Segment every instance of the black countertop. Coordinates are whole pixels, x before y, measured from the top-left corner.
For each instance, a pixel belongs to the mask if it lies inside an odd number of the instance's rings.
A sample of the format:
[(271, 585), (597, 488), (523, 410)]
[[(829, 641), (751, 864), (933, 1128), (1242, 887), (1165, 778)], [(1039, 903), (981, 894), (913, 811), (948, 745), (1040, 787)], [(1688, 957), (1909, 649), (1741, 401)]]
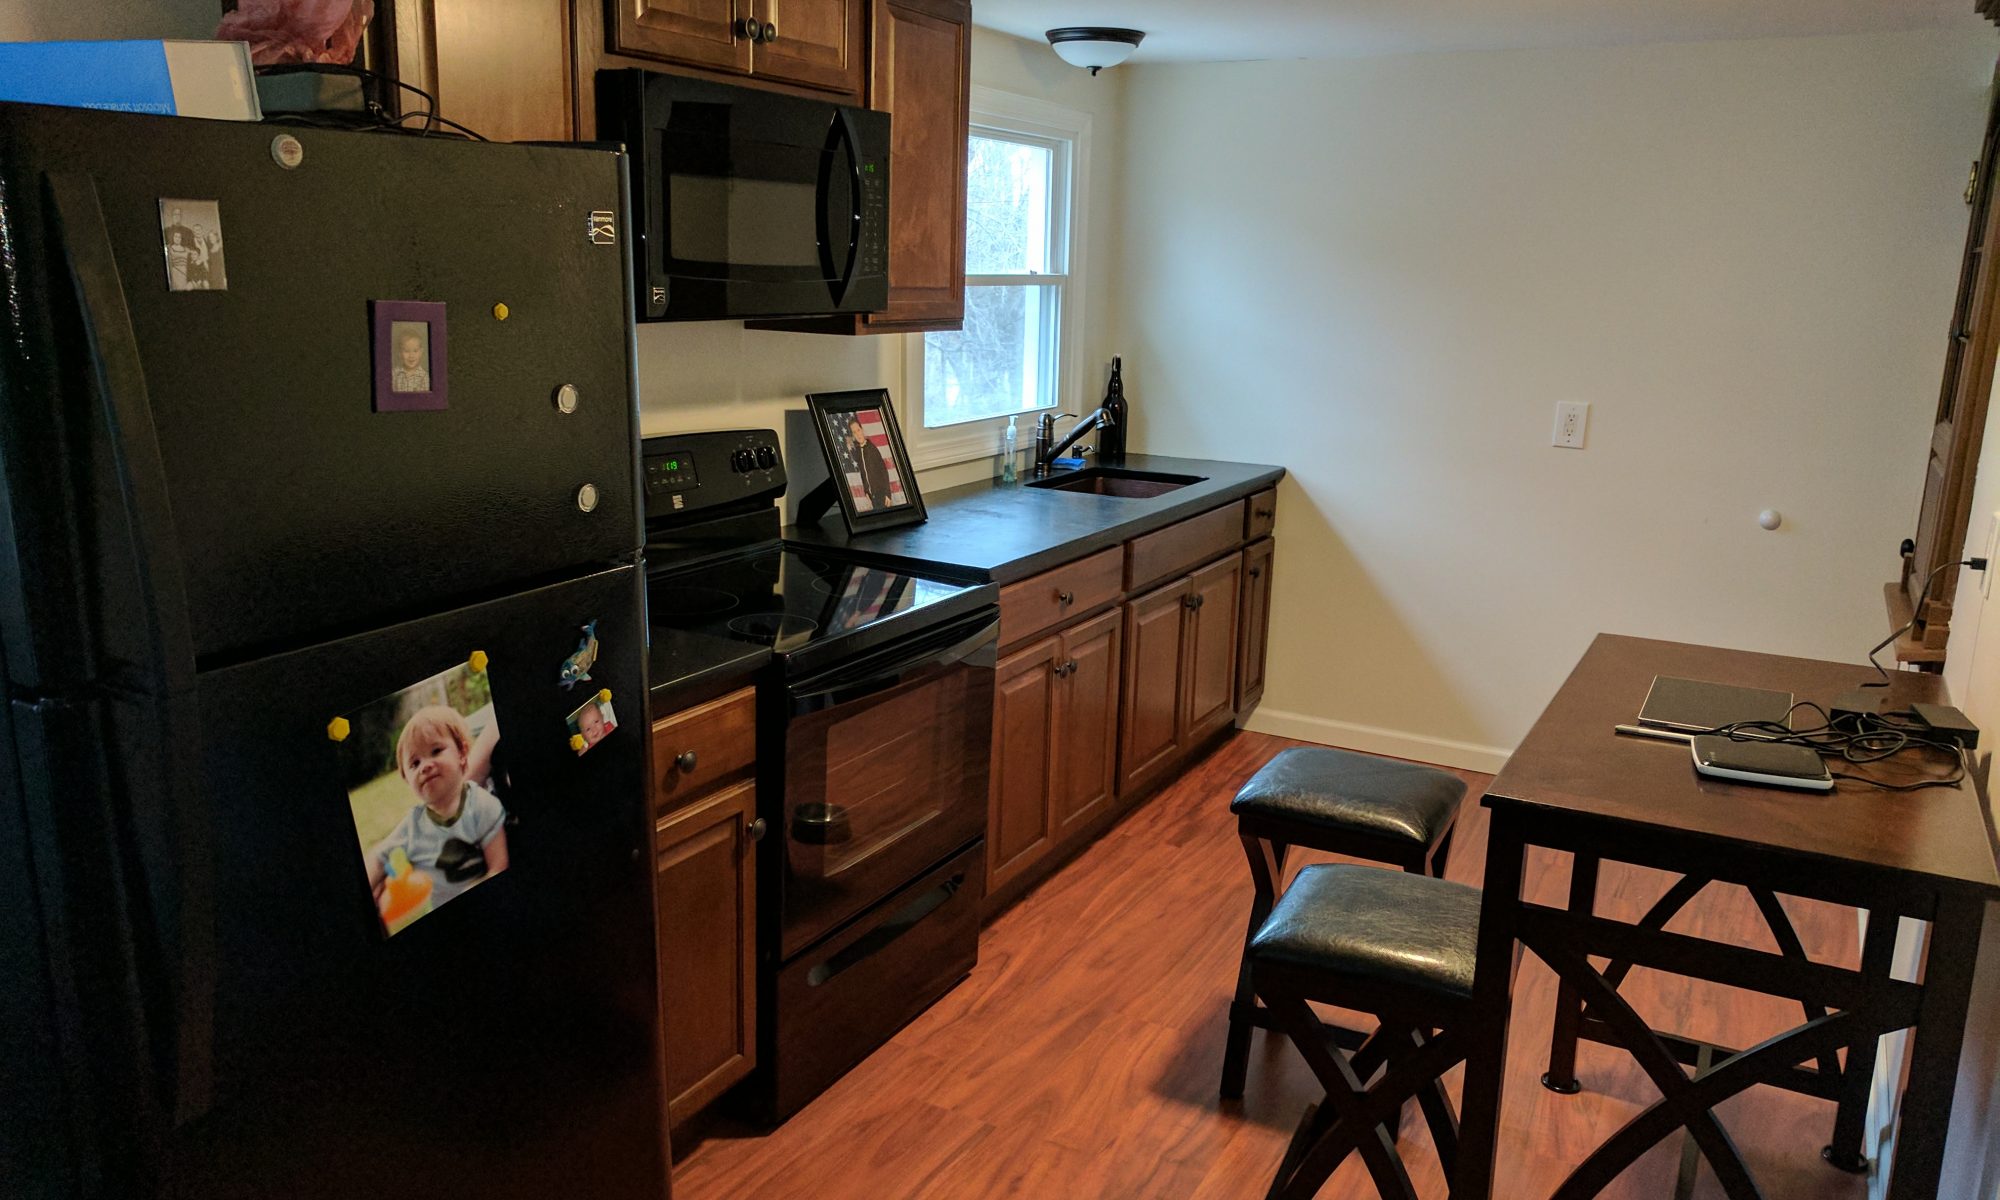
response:
[(1121, 469), (1201, 476), (1204, 480), (1152, 498), (1131, 499), (984, 482), (950, 488), (925, 497), (929, 520), (924, 524), (849, 537), (836, 511), (818, 525), (786, 527), (784, 538), (795, 545), (835, 547), (851, 554), (970, 581), (1006, 584), (1273, 486), (1286, 474), (1283, 467), (1152, 455), (1127, 455)]

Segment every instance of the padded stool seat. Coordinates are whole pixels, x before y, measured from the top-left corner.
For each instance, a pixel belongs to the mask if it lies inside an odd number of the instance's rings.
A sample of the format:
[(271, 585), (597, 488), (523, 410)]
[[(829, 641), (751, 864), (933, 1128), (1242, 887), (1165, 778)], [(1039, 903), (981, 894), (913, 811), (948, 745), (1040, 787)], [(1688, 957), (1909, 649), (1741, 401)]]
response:
[(1294, 747), (1278, 753), (1244, 785), (1230, 805), (1233, 814), (1263, 821), (1285, 822), (1328, 831), (1361, 833), (1426, 847), (1452, 823), (1467, 787), (1457, 776), (1434, 768), (1336, 749)]
[[(1249, 942), (1246, 955), (1255, 990), (1326, 1091), (1324, 1101), (1306, 1108), (1267, 1194), (1267, 1200), (1311, 1200), (1345, 1158), (1358, 1152), (1382, 1200), (1418, 1200), (1396, 1142), (1404, 1108), (1413, 1098), (1421, 1109), (1447, 1179), (1454, 1173), (1458, 1150), (1458, 1125), (1442, 1077), (1467, 1057), (1472, 1031), (1472, 995), (1481, 892), (1421, 874), (1396, 873), (1355, 865), (1306, 866)], [(1332, 1003), (1377, 1015), (1380, 1026), (1349, 1055), (1329, 1043), (1326, 1029), (1310, 1007), (1312, 1002)]]
[(1303, 868), (1248, 946), (1254, 970), (1269, 963), (1312, 971), (1336, 994), (1351, 984), (1357, 990), (1389, 986), (1428, 994), (1446, 1003), (1471, 1000), (1481, 893), (1476, 888), (1417, 875), (1346, 865), (1322, 865)]
[[(1223, 1098), (1241, 1098), (1246, 1084), (1253, 1029), (1276, 1029), (1252, 987), (1248, 938), (1262, 928), (1277, 901), (1289, 849), (1298, 846), (1366, 860), (1411, 873), (1442, 878), (1447, 868), (1454, 826), (1467, 787), (1456, 775), (1435, 768), (1332, 748), (1292, 747), (1277, 754), (1246, 782), (1230, 804), (1252, 873), (1253, 900), (1236, 991), (1230, 1007), (1221, 1092)], [(1329, 1026), (1329, 1032), (1343, 1047), (1359, 1046), (1363, 1035), (1359, 1031)]]

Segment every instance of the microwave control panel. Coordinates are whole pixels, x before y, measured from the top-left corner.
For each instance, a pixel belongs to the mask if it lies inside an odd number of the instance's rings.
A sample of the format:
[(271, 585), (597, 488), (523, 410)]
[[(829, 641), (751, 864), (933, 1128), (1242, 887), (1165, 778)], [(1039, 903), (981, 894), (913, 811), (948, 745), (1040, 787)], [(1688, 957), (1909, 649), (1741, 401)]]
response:
[[(887, 186), (886, 167), (871, 159), (861, 165), (861, 223), (864, 230), (887, 230)], [(887, 271), (886, 250), (887, 238), (864, 238), (860, 239), (863, 249), (855, 274), (863, 276), (885, 276)]]

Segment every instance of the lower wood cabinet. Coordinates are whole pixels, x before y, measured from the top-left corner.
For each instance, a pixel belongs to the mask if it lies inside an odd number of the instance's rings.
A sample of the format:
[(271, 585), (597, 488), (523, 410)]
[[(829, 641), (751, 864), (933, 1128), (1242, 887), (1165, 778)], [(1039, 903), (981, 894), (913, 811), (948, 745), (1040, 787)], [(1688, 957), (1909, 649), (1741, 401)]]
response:
[(678, 1124), (748, 1074), (756, 1065), (755, 920), (755, 783), (746, 781), (659, 818), (655, 832), (657, 925), (669, 1121)]
[(1107, 809), (1113, 795), (1123, 614), (1114, 609), (1057, 635), (1036, 641), (1003, 658), (997, 671), (991, 796), (988, 835), (988, 892), (997, 891)]
[(1271, 538), (1265, 537), (1244, 550), (1236, 699), (1237, 714), (1240, 719), (1260, 702), (1265, 686), (1275, 545)]
[(1122, 735), (1119, 795), (1128, 795), (1143, 789), (1177, 761), (1180, 753), (1229, 724), (1236, 712), (1238, 613), (1243, 566), (1240, 554), (1232, 554), (1126, 604), (1124, 612), (1128, 653), (1121, 719)]

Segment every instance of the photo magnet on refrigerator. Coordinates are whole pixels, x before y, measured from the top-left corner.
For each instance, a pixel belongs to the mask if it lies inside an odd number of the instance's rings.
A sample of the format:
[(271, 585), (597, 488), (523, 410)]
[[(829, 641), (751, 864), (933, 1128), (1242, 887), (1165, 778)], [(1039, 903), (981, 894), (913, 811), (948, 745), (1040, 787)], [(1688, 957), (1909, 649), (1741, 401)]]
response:
[(617, 719), (611, 703), (612, 695), (609, 689), (601, 689), (566, 718), (570, 736), (567, 744), (580, 757), (617, 729)]
[(501, 734), (490, 676), (482, 669), (485, 656), (476, 652), (468, 660), (379, 699), (330, 723), (329, 737), (338, 729), (340, 768), (355, 833), (377, 919), (385, 935), (391, 935), (509, 868), (507, 778), (493, 763)]
[(599, 644), (596, 632), (598, 621), (594, 618), (580, 627), (583, 634), (577, 649), (564, 660), (559, 672), (559, 683), (566, 690), (573, 689), (577, 683), (591, 680), (590, 669), (597, 661), (599, 654)]

